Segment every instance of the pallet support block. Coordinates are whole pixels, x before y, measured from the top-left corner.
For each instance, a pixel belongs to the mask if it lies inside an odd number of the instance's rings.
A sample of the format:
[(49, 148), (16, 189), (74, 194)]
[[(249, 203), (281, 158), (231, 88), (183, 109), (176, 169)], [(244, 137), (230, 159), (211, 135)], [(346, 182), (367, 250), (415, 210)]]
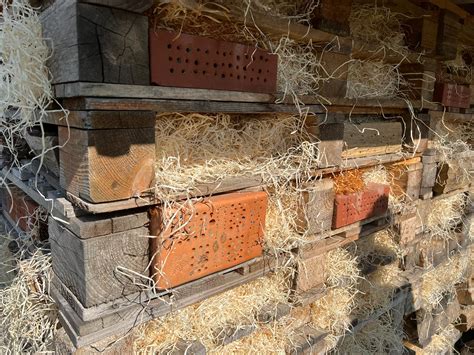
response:
[(149, 85), (148, 24), (148, 17), (127, 11), (73, 1), (56, 1), (53, 5), (47, 8), (40, 16), (44, 37), (50, 39), (53, 50), (48, 65), (53, 77), (53, 84), (81, 81), (124, 84)]
[(52, 263), (54, 273), (69, 290), (74, 294), (84, 307), (90, 307), (110, 301), (139, 291), (139, 287), (133, 284), (132, 280), (117, 272), (117, 267), (148, 276), (146, 269), (149, 261), (149, 233), (148, 228), (141, 227), (125, 231), (87, 239), (81, 239), (59, 222), (49, 217), (49, 230), (52, 254)]
[(301, 201), (302, 206), (299, 206), (298, 215), (298, 226), (301, 231), (310, 234), (317, 234), (331, 229), (332, 218), (334, 205), (334, 199), (335, 193), (333, 188), (334, 184), (332, 179), (322, 179), (307, 184), (307, 190), (302, 193), (303, 195)]
[(155, 138), (153, 129), (126, 129), (82, 130), (73, 128), (59, 127), (59, 143), (62, 147), (60, 151), (60, 185), (68, 192), (78, 197), (93, 203), (113, 201), (138, 197), (153, 187), (155, 155)]
[(340, 0), (336, 2), (331, 0), (320, 0), (312, 15), (311, 23), (312, 27), (341, 36), (346, 37), (350, 35), (349, 21), (352, 5), (352, 0)]

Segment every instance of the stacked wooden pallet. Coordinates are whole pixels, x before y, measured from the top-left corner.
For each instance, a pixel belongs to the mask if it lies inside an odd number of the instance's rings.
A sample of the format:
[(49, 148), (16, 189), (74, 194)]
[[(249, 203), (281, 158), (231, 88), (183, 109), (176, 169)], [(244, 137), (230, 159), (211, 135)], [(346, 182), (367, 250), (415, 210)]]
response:
[[(410, 2), (402, 2), (404, 11), (431, 15), (411, 21), (419, 40), (411, 39), (411, 50), (431, 50), (423, 65), (410, 63), (416, 52), (407, 54), (401, 67), (408, 83), (404, 99), (346, 99), (347, 71), (326, 83), (318, 95), (300, 97), (309, 111), (306, 124), (319, 148), (321, 160), (300, 199), (305, 215), (298, 224), (306, 243), (295, 245), (289, 254), (277, 255), (263, 250), (268, 194), (264, 181), (259, 175), (219, 180), (195, 187), (185, 194), (175, 196), (169, 209), (157, 196), (155, 182), (156, 156), (155, 119), (156, 113), (182, 112), (243, 114), (298, 113), (297, 107), (276, 92), (276, 57), (264, 51), (250, 49), (258, 60), (248, 59), (249, 47), (192, 36), (153, 31), (144, 12), (152, 6), (152, 1), (57, 1), (43, 5), (41, 16), (45, 35), (55, 46), (49, 65), (58, 106), (43, 118), (49, 137), (40, 141), (52, 149), (40, 165), (33, 160), (27, 169), (17, 171), (6, 166), (1, 172), (13, 187), (3, 197), (3, 213), (9, 222), (27, 232), (30, 212), (40, 205), (49, 215), (47, 222), (54, 276), (51, 292), (58, 304), (61, 324), (68, 336), (58, 334), (57, 351), (101, 349), (101, 344), (113, 344), (107, 351), (126, 353), (133, 350), (133, 328), (275, 272), (289, 260), (295, 260), (288, 301), (258, 314), (259, 324), (271, 324), (297, 310), (308, 314), (312, 304), (326, 294), (328, 252), (353, 245), (378, 232), (390, 229), (403, 254), (402, 259), (379, 260), (361, 268), (366, 277), (389, 262), (397, 264), (402, 276), (386, 306), (367, 316), (353, 316), (351, 324), (355, 334), (387, 312), (397, 310), (405, 316), (398, 319), (399, 326), (411, 330), (409, 346), (425, 347), (432, 337), (463, 314), (468, 328), (472, 327), (472, 303), (469, 299), (470, 281), (459, 289), (460, 304), (448, 297), (437, 305), (441, 315), (433, 321), (431, 306), (416, 300), (417, 281), (426, 271), (444, 264), (449, 258), (468, 253), (471, 240), (472, 210), (463, 210), (465, 228), (456, 227), (451, 241), (433, 239), (427, 226), (434, 204), (456, 195), (468, 199), (471, 181), (458, 179), (460, 167), (445, 162), (432, 142), (440, 121), (450, 120), (456, 126), (471, 120), (469, 86), (442, 82), (427, 88), (424, 78), (436, 72), (438, 63), (452, 58), (452, 38), (462, 25), (448, 9), (426, 10)], [(283, 21), (256, 12), (253, 17), (259, 28), (274, 34), (289, 34), (295, 39), (306, 38), (324, 46), (338, 35), (348, 36), (347, 23), (330, 1), (322, 1), (310, 26)], [(376, 168), (391, 172), (390, 182), (365, 184), (359, 191), (341, 193), (335, 185), (339, 176)], [(297, 328), (299, 342), (288, 353), (326, 352), (329, 331), (305, 324)], [(348, 58), (379, 60), (367, 44), (355, 42), (353, 48), (349, 37), (342, 37), (340, 50), (326, 53), (326, 62), (338, 69)], [(254, 335), (256, 326), (221, 330), (221, 346)], [(182, 342), (176, 351), (206, 353), (204, 344)], [(37, 135), (30, 133), (26, 140), (33, 151), (41, 151)], [(392, 197), (403, 202), (403, 209), (397, 211), (390, 203)], [(396, 53), (388, 53), (384, 60), (393, 63), (400, 59)], [(467, 169), (473, 171), (474, 157), (466, 154)], [(224, 16), (217, 12), (213, 16), (238, 17), (233, 11)], [(209, 48), (216, 51), (206, 64)], [(166, 225), (163, 215), (173, 215)], [(44, 230), (37, 238), (45, 239)]]

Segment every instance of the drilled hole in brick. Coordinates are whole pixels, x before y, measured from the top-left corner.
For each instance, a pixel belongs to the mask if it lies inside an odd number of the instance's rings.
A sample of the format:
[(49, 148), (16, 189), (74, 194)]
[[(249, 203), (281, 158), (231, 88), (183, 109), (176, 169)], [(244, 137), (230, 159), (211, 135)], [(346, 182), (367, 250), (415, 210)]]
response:
[(179, 51), (181, 48), (181, 46), (179, 45), (176, 47)]
[(229, 68), (232, 68), (233, 66), (230, 62), (228, 65)]
[(225, 74), (221, 74), (221, 78), (225, 79), (224, 78), (226, 77)]
[(243, 68), (244, 71), (247, 71), (247, 67), (245, 65)]
[(209, 62), (206, 62), (206, 66), (209, 66)]
[(169, 48), (167, 49), (169, 49), (173, 48), (172, 47), (171, 43), (170, 45), (169, 43), (167, 47)]
[(189, 59), (185, 59), (185, 63), (189, 63)]
[(224, 50), (223, 55), (225, 57), (227, 55), (225, 51)]
[(186, 50), (187, 53), (190, 53), (191, 52), (191, 48), (187, 47)]
[(195, 65), (199, 65), (199, 61), (197, 60), (195, 60), (194, 63)]
[(237, 75), (237, 79), (240, 80), (240, 75)]
[(197, 52), (200, 52), (200, 48), (197, 48)]
[(233, 74), (231, 72), (230, 77), (233, 77)]
[(205, 54), (209, 54), (209, 50), (207, 48), (205, 51)]
[(170, 68), (170, 73), (174, 73), (174, 69), (172, 68)]
[(205, 75), (208, 73), (206, 71), (202, 71), (202, 74)]
[(169, 61), (173, 61), (173, 58), (171, 56), (167, 59), (169, 59)]

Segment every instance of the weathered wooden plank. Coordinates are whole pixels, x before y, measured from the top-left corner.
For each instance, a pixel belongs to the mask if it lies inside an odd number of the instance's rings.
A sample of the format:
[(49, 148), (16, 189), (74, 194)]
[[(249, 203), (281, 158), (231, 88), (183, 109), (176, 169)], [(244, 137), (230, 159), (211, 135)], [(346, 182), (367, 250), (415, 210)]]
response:
[(67, 115), (61, 111), (54, 111), (52, 112), (48, 112), (43, 118), (43, 122), (60, 126), (67, 126), (72, 128), (87, 129), (111, 129), (134, 128), (153, 128), (155, 124), (155, 113), (150, 111), (70, 111)]
[(383, 122), (355, 123), (348, 122), (343, 124), (343, 140), (345, 149), (342, 153), (342, 159), (368, 156), (369, 155), (389, 154), (401, 151), (402, 135), (402, 126), (400, 122)]
[(64, 226), (81, 239), (85, 239), (102, 236), (114, 233), (118, 233), (142, 227), (149, 223), (148, 212), (140, 208), (138, 211), (121, 211), (109, 214), (101, 215), (100, 217), (93, 215), (85, 215), (77, 217), (72, 217), (68, 219), (68, 224)]
[(146, 269), (149, 258), (149, 248), (148, 229), (144, 227), (84, 240), (79, 238), (54, 219), (49, 218), (49, 230), (52, 254), (53, 270), (59, 278), (73, 293), (86, 308), (137, 292), (139, 288), (128, 278), (117, 273), (115, 268), (120, 267), (140, 274), (147, 273)]
[(155, 156), (155, 143), (154, 130), (145, 128), (133, 129), (81, 130), (59, 126), (60, 159), (60, 184), (68, 192), (94, 203), (120, 200), (139, 196), (153, 187)]
[(50, 40), (52, 47), (52, 55), (47, 64), (52, 74), (54, 84), (67, 82), (82, 81), (131, 84), (149, 84), (148, 27), (148, 21), (147, 17), (121, 10), (70, 1), (57, 1), (40, 15), (40, 19), (43, 26), (43, 35)]
[(37, 203), (43, 207), (52, 215), (56, 218), (64, 219), (62, 218), (67, 217), (75, 216), (78, 212), (76, 212), (70, 202), (65, 199), (63, 195), (59, 194), (53, 198), (51, 198), (48, 196), (43, 196), (33, 187), (29, 186), (24, 182), (17, 178), (6, 169), (5, 168), (0, 172), (0, 176), (1, 176), (10, 181), (16, 186), (22, 190)]
[[(55, 85), (55, 95), (59, 98), (68, 98), (87, 97), (90, 104), (71, 108), (78, 110), (122, 110), (139, 109), (139, 103), (142, 99), (145, 104), (152, 104), (153, 100), (176, 100), (234, 102), (247, 103), (272, 103), (283, 98), (282, 96), (266, 94), (230, 91), (153, 86), (135, 85), (124, 85), (88, 82), (75, 82)], [(318, 105), (322, 103), (331, 111), (331, 106), (340, 107), (345, 107), (355, 114), (358, 108), (371, 108), (376, 109), (378, 113), (389, 112), (393, 110), (407, 110), (407, 104), (405, 100), (399, 99), (372, 99), (354, 100), (341, 97), (332, 98), (328, 97), (322, 100), (320, 96), (303, 95), (299, 98), (307, 105)], [(414, 101), (410, 104), (415, 108), (439, 108), (436, 105)], [(129, 106), (121, 106), (120, 102), (122, 98), (135, 99), (128, 102)], [(141, 110), (147, 110), (156, 111), (145, 105)], [(288, 104), (294, 104), (289, 97), (284, 103)], [(166, 102), (158, 102), (157, 106), (166, 104)], [(97, 98), (103, 98), (99, 101), (93, 101)], [(93, 102), (96, 106), (91, 106)]]

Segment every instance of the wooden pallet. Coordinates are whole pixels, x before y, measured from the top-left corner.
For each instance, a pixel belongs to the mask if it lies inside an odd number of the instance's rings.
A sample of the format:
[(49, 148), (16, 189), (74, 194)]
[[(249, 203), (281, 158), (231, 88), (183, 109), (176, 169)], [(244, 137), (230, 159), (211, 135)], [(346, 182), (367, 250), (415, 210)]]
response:
[[(191, 305), (265, 275), (273, 270), (275, 266), (269, 259), (265, 260), (261, 259), (244, 264), (238, 267), (215, 274), (179, 287), (173, 290), (153, 295), (140, 294), (134, 295), (106, 304), (86, 309), (81, 304), (71, 293), (56, 280), (52, 289), (52, 294), (59, 306), (61, 322), (76, 347), (81, 347), (95, 342), (107, 337), (118, 334), (124, 334), (134, 327), (154, 318), (163, 316), (171, 312)], [(80, 316), (90, 319), (85, 322)]]

